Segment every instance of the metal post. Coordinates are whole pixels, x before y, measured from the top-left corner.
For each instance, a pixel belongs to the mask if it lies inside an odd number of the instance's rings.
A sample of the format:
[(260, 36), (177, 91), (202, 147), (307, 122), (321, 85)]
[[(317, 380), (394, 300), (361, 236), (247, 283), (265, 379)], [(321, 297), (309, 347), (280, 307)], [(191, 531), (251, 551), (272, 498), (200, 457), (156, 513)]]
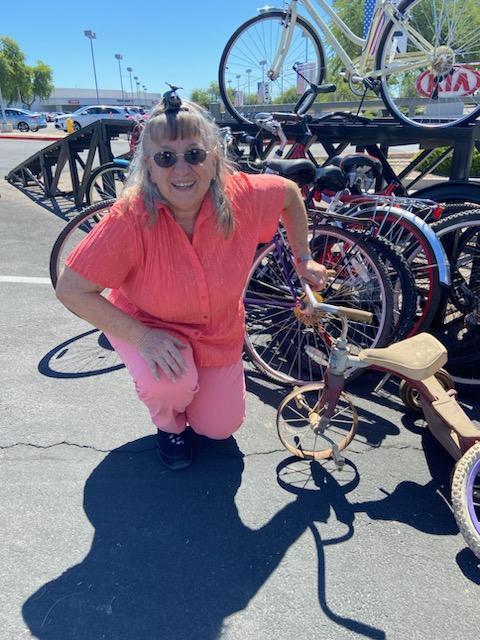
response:
[(136, 101), (137, 103), (139, 99), (138, 92), (139, 81), (138, 76), (134, 76), (134, 78), (136, 85)]
[(96, 39), (96, 33), (90, 30), (86, 30), (85, 29), (84, 34), (90, 41), (92, 61), (94, 74), (96, 93), (97, 99), (97, 103), (100, 103), (97, 78), (95, 63), (93, 47), (93, 39)]
[(5, 130), (8, 130), (8, 123), (6, 117), (2, 91), (1, 90), (1, 84), (0, 87), (0, 108)]
[(123, 58), (122, 54), (117, 53), (116, 55), (115, 53), (115, 57), (118, 61), (120, 79), (121, 89), (122, 99), (122, 103), (126, 102), (125, 101), (123, 83), (121, 67), (121, 61)]
[(127, 70), (129, 74), (130, 79), (131, 95), (132, 105), (134, 102), (133, 86), (132, 81), (132, 73), (133, 69), (131, 67), (127, 67)]

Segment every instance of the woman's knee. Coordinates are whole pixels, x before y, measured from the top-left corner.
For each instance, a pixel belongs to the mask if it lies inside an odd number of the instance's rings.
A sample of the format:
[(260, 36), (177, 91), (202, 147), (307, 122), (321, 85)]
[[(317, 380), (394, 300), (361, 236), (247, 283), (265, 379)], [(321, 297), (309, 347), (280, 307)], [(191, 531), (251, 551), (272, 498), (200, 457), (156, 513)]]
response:
[(187, 417), (192, 428), (197, 434), (211, 438), (220, 440), (227, 439), (241, 427), (245, 418), (245, 409), (244, 406), (241, 410), (237, 411), (235, 415), (223, 416), (217, 414), (213, 412), (211, 416), (203, 416), (194, 420), (190, 418), (187, 411)]
[(142, 401), (147, 402), (154, 399), (168, 401), (174, 404), (181, 400), (186, 406), (193, 398), (197, 389), (197, 374), (195, 369), (189, 368), (182, 376), (173, 381), (169, 380), (166, 375), (160, 372), (160, 379), (157, 380), (150, 371), (139, 379), (134, 380), (135, 386), (138, 396)]

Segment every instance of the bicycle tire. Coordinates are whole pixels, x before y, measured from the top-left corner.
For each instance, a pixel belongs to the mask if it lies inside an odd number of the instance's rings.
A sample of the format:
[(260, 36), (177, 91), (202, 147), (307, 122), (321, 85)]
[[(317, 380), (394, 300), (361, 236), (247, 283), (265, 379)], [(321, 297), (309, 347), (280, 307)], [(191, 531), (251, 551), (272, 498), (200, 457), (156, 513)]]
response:
[[(296, 304), (304, 295), (294, 267), (288, 245), (285, 240), (279, 245), (280, 255), (274, 241), (258, 251), (248, 276), (244, 292), (244, 302), (246, 317), (245, 352), (255, 367), (272, 380), (285, 384), (301, 384), (322, 378), (324, 366), (311, 361), (304, 351), (304, 346), (313, 345), (328, 357), (329, 345), (339, 334), (340, 320), (329, 315), (322, 328), (322, 337), (318, 334), (312, 319), (296, 316)], [(370, 328), (360, 323), (350, 323), (348, 337), (354, 351), (365, 347), (384, 346), (391, 331), (393, 292), (387, 271), (373, 250), (355, 235), (332, 225), (319, 225), (319, 235), (312, 242), (312, 254), (320, 252), (319, 238), (349, 252), (345, 260), (340, 252), (334, 255), (331, 251), (327, 267), (337, 270), (337, 276), (325, 291), (326, 301), (364, 309), (374, 312), (374, 324)], [(354, 259), (358, 260), (358, 274), (349, 275), (348, 269)]]
[(388, 342), (395, 342), (403, 339), (413, 334), (417, 304), (417, 292), (415, 279), (408, 262), (392, 242), (381, 236), (366, 240), (367, 244), (371, 244), (386, 268), (392, 285), (394, 299), (392, 325), (392, 330)]
[(49, 269), (50, 277), (53, 287), (55, 288), (60, 274), (63, 269), (65, 259), (69, 253), (93, 227), (108, 213), (115, 200), (101, 201), (83, 210), (76, 216), (64, 227), (54, 243), (50, 256)]
[[(324, 388), (324, 382), (318, 382), (301, 386), (295, 389), (284, 398), (278, 408), (276, 418), (277, 434), (284, 447), (292, 454), (298, 458), (320, 460), (332, 457), (332, 447), (317, 448), (317, 442), (322, 439), (313, 431), (313, 422), (320, 419), (322, 410), (326, 407), (318, 408), (320, 393)], [(348, 394), (341, 392), (327, 431), (330, 438), (335, 441), (339, 451), (343, 451), (353, 440), (357, 431), (358, 423), (358, 415), (355, 407)], [(307, 446), (300, 441), (309, 439)], [(306, 401), (306, 393), (311, 396)], [(301, 410), (305, 411), (305, 418), (302, 414)]]
[[(129, 167), (121, 166), (113, 162), (109, 162), (96, 168), (91, 174), (87, 183), (86, 190), (86, 198), (87, 206), (90, 206), (99, 201), (114, 199), (118, 199), (124, 186), (129, 169)], [(122, 184), (122, 189), (117, 191), (117, 183)]]
[(469, 329), (465, 324), (465, 316), (475, 308), (475, 297), (480, 297), (480, 210), (474, 209), (443, 218), (431, 226), (444, 245), (451, 263), (452, 281), (451, 290), (443, 298), (436, 317), (431, 328), (433, 334), (448, 348), (449, 356), (447, 367), (457, 385), (472, 389), (480, 385), (480, 326), (473, 325)]
[[(406, 26), (402, 33), (403, 41), (398, 38), (399, 26), (390, 20), (383, 30), (376, 56), (376, 68), (380, 70), (380, 92), (383, 100), (394, 118), (407, 125), (429, 129), (464, 125), (478, 117), (480, 109), (478, 103), (470, 111), (458, 93), (461, 86), (460, 75), (466, 73), (467, 83), (470, 76), (464, 69), (468, 65), (474, 66), (474, 73), (478, 73), (480, 55), (476, 21), (468, 21), (467, 0), (403, 0), (397, 7), (397, 13), (403, 15)], [(402, 56), (408, 55), (410, 63), (408, 71), (402, 73)], [(422, 91), (427, 102), (419, 103), (418, 97), (410, 94), (415, 90), (420, 97)], [(427, 52), (421, 40), (435, 44), (431, 51)], [(411, 60), (419, 60), (424, 55), (421, 63), (416, 62), (417, 69), (411, 70)], [(409, 27), (422, 37), (412, 36)], [(452, 105), (456, 107), (458, 115), (454, 114)], [(388, 73), (389, 68), (394, 69), (396, 73)], [(478, 86), (474, 90), (478, 98)], [(405, 89), (405, 98), (401, 93)]]
[[(418, 190), (412, 193), (412, 197), (430, 199), (441, 204), (465, 204), (467, 209), (471, 205), (476, 206), (480, 206), (480, 184), (471, 182), (455, 181), (450, 180), (445, 182), (441, 182)], [(445, 215), (449, 214), (446, 211)]]
[[(220, 61), (218, 78), (220, 95), (225, 107), (235, 120), (244, 123), (253, 123), (253, 118), (246, 114), (249, 107), (254, 107), (255, 103), (236, 106), (229, 83), (240, 89), (240, 78), (242, 78), (242, 87), (248, 91), (247, 95), (252, 96), (251, 88), (266, 82), (271, 86), (273, 82), (266, 79), (266, 73), (278, 48), (278, 34), (275, 38), (274, 30), (277, 25), (281, 27), (281, 21), (288, 16), (283, 10), (271, 10), (249, 19), (238, 28), (229, 39), (222, 53)], [(312, 81), (321, 85), (325, 75), (325, 56), (322, 44), (314, 28), (302, 17), (298, 16), (290, 48), (286, 56), (284, 69), (289, 69), (277, 79), (282, 94), (297, 84), (297, 75), (292, 68), (294, 63), (299, 61), (301, 55), (309, 56), (308, 47), (310, 42), (315, 53), (315, 76)], [(269, 37), (263, 42), (257, 43), (262, 34)], [(301, 53), (299, 49), (300, 39), (303, 39)], [(243, 75), (247, 68), (249, 69), (246, 80)], [(241, 52), (236, 55), (234, 46)], [(240, 57), (235, 62), (235, 55)], [(308, 35), (302, 38), (303, 32)], [(250, 51), (250, 44), (254, 49)], [(278, 85), (274, 85), (275, 92)], [(264, 65), (259, 64), (265, 60)]]
[(454, 471), (451, 488), (451, 502), (454, 516), (460, 531), (466, 543), (476, 557), (480, 559), (480, 443), (476, 443), (457, 461)]

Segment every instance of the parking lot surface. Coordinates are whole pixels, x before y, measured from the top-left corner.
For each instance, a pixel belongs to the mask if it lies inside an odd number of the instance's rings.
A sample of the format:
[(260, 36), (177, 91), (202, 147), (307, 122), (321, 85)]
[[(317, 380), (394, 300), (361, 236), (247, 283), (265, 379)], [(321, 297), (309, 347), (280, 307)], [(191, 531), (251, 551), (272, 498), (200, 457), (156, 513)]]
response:
[[(393, 640), (478, 639), (479, 561), (465, 547), (447, 502), (452, 461), (429, 434), (421, 420), (404, 415), (392, 380), (381, 395), (372, 394), (377, 378), (367, 373), (350, 388), (360, 413), (359, 435), (347, 451), (347, 467), (341, 474), (325, 464), (296, 461), (282, 448), (275, 431), (275, 408), (288, 390), (267, 382), (247, 364), (248, 410), (245, 424), (234, 438), (219, 443), (197, 438), (194, 466), (182, 472), (167, 471), (156, 458), (154, 432), (116, 355), (104, 347), (99, 333), (58, 304), (48, 279), (49, 250), (65, 222), (1, 180), (0, 223), (3, 250), (0, 255), (1, 332), (0, 499), (2, 506), (0, 557), (3, 587), (0, 593), (0, 639), (85, 640), (242, 640), (388, 638)], [(0, 144), (0, 176), (41, 147), (42, 142), (1, 139)], [(478, 413), (473, 399), (464, 398), (471, 411)]]

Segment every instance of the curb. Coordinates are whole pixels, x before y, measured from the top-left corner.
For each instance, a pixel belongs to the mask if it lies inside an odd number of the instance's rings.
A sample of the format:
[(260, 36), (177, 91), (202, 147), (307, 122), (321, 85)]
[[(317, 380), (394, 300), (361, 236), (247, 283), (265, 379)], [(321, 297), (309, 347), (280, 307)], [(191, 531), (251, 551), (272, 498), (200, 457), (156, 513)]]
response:
[(38, 136), (34, 135), (29, 135), (7, 134), (9, 133), (4, 134), (0, 133), (0, 139), (8, 139), (31, 140), (36, 140), (43, 141), (41, 140), (49, 141), (62, 140), (67, 136), (48, 136), (42, 135)]

